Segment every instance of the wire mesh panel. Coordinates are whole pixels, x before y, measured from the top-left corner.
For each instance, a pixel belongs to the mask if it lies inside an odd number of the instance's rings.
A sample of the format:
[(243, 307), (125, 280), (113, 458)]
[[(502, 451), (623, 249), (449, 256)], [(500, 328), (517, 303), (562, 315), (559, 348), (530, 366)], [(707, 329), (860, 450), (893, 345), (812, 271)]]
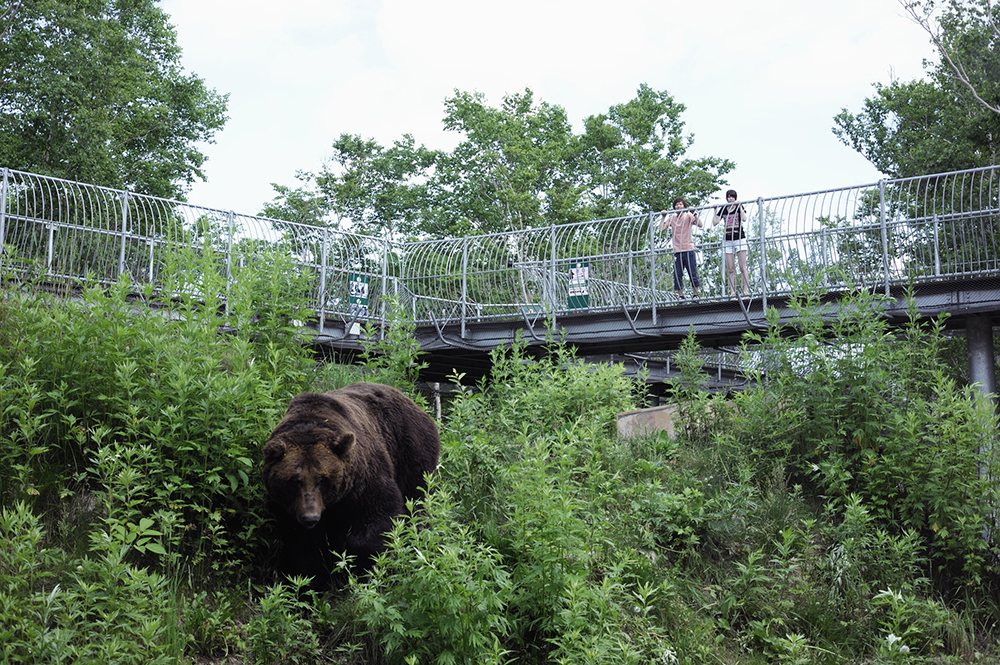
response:
[(391, 277), (400, 273), (401, 254), (389, 241), (378, 238), (331, 230), (328, 234), (323, 307), (325, 317), (333, 317), (346, 324), (356, 320), (362, 322), (381, 318), (384, 308), (384, 297), (394, 295), (396, 291), (396, 280)]
[(655, 278), (655, 268), (664, 251), (663, 246), (657, 246), (654, 222), (649, 214), (553, 227), (551, 231), (554, 256), (552, 271), (555, 309), (563, 311), (617, 309), (626, 304), (644, 303), (666, 298), (666, 292)]
[[(648, 215), (595, 222), (553, 226), (482, 236), (411, 243), (406, 246), (404, 286), (411, 299), (413, 316), (419, 320), (449, 321), (460, 317), (466, 320), (532, 316), (544, 312), (564, 312), (582, 308), (582, 302), (589, 309), (618, 308), (623, 303), (650, 302), (657, 289), (651, 268), (666, 250), (655, 244)], [(573, 295), (589, 297), (574, 301)], [(665, 290), (659, 297), (667, 298)]]
[(115, 280), (120, 269), (123, 211), (121, 192), (8, 170), (4, 172), (2, 223), (0, 227), (0, 243), (3, 247), (2, 268), (5, 274), (60, 279), (75, 279), (84, 273), (98, 279)]
[(804, 288), (841, 288), (882, 283), (884, 272), (878, 200), (868, 186), (816, 192), (806, 195), (759, 200), (753, 207), (757, 223), (757, 242), (752, 243), (754, 271), (760, 290), (772, 294), (786, 294)]
[(998, 171), (990, 168), (890, 182), (886, 186), (886, 204), (891, 232), (902, 238), (889, 254), (893, 257), (891, 280), (905, 280), (911, 277), (917, 280), (942, 277), (971, 277), (996, 273), (1000, 266), (998, 254)]

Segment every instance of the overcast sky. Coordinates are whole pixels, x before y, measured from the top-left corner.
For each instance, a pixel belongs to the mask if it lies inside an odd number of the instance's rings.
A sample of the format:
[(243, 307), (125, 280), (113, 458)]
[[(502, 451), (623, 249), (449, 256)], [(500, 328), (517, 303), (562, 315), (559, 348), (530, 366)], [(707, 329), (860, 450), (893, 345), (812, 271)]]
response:
[(727, 178), (743, 199), (799, 193), (877, 181), (881, 176), (866, 160), (832, 135), (833, 118), (844, 106), (856, 113), (875, 82), (922, 77), (922, 60), (934, 56), (926, 34), (903, 14), (897, 0), (795, 0), (695, 2), (624, 0), (615, 3), (560, 0), (508, 0), (504, 3), (446, 0), (162, 0), (183, 49), (183, 65), (219, 93), (229, 93), (229, 121), (213, 143), (205, 146), (207, 182), (195, 184), (187, 198), (195, 204), (253, 214), (275, 195), (269, 183), (296, 185), (296, 170), (318, 170), (330, 154), (330, 145), (342, 133), (358, 134), (387, 146), (407, 132), (429, 148), (451, 149), (460, 137), (443, 131), (444, 100), (457, 90), (482, 92), (493, 106), (506, 94), (532, 88), (535, 98), (564, 108), (578, 133), (585, 118), (632, 99), (641, 82), (668, 92), (687, 109), (681, 117), (695, 140), (688, 157), (718, 156), (733, 160), (738, 167)]

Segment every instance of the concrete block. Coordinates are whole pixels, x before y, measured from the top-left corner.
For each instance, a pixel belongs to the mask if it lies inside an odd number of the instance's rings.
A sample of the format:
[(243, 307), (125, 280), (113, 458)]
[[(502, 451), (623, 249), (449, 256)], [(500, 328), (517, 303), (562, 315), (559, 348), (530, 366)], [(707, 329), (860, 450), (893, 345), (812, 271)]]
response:
[(679, 404), (670, 404), (621, 413), (617, 415), (617, 431), (619, 436), (634, 436), (649, 435), (664, 430), (670, 438), (674, 438), (675, 426), (675, 420), (678, 416)]

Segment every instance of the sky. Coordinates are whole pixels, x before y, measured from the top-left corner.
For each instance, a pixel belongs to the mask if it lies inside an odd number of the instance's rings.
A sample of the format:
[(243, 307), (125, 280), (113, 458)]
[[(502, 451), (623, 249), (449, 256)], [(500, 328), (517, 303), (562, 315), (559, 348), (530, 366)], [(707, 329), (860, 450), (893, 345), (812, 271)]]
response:
[(865, 98), (874, 95), (873, 83), (922, 78), (924, 58), (935, 59), (927, 34), (904, 14), (898, 0), (715, 0), (711, 2), (620, 0), (615, 3), (580, 0), (510, 0), (488, 3), (465, 0), (162, 0), (161, 6), (176, 29), (184, 69), (229, 98), (229, 120), (211, 144), (202, 144), (207, 182), (197, 182), (187, 195), (192, 204), (256, 215), (275, 195), (271, 183), (298, 187), (297, 171), (318, 171), (330, 156), (332, 142), (344, 132), (389, 145), (407, 133), (428, 148), (451, 150), (462, 137), (443, 129), (444, 101), (458, 90), (482, 92), (490, 105), (499, 106), (504, 95), (532, 89), (536, 100), (563, 107), (578, 134), (585, 118), (631, 100), (643, 82), (687, 107), (681, 118), (694, 141), (686, 157), (726, 157), (738, 165), (726, 178), (742, 199), (795, 194), (875, 182), (882, 177), (870, 163), (832, 134), (833, 117), (843, 109), (858, 113)]

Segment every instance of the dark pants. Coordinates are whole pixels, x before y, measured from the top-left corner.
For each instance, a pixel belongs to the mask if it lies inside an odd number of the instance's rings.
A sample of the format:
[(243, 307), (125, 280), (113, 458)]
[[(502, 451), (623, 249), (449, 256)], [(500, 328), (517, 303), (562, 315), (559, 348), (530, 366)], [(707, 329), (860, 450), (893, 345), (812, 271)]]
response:
[(700, 282), (697, 274), (696, 259), (696, 250), (676, 252), (674, 252), (674, 291), (681, 292), (683, 288), (683, 270), (686, 268), (693, 287), (696, 291), (700, 286)]

